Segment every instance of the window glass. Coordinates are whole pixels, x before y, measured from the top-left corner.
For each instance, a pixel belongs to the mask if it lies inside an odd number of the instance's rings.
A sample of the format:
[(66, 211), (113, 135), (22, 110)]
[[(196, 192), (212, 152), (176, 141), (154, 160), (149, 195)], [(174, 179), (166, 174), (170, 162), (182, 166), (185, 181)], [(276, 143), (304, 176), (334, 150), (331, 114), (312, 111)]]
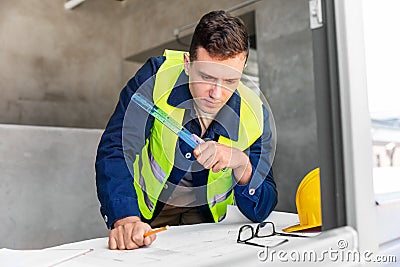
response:
[(400, 192), (400, 96), (399, 69), (398, 65), (400, 61), (400, 35), (397, 33), (400, 25), (400, 16), (397, 14), (400, 9), (400, 1), (396, 0), (363, 0), (363, 6), (365, 43), (369, 108), (372, 121), (372, 127), (371, 131), (373, 144), (373, 161), (374, 189), (376, 194), (396, 192)]

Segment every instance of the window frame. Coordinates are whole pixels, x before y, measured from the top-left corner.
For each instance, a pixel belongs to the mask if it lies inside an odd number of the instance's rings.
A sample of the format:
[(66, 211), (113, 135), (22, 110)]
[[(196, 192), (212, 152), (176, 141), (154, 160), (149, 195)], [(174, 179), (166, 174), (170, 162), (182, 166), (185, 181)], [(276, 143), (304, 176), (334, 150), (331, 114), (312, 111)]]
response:
[[(358, 250), (363, 251), (396, 251), (399, 255), (400, 241), (400, 229), (393, 218), (393, 214), (400, 214), (400, 201), (385, 202), (377, 206), (373, 186), (373, 171), (371, 121), (368, 105), (368, 98), (363, 26), (362, 0), (326, 0), (322, 2), (324, 14), (324, 29), (313, 30), (314, 54), (315, 65), (314, 69), (317, 101), (318, 125), (319, 150), (321, 154), (321, 189), (322, 211), (324, 230), (335, 228), (345, 225), (351, 226), (358, 232)], [(319, 129), (325, 125), (326, 129)]]

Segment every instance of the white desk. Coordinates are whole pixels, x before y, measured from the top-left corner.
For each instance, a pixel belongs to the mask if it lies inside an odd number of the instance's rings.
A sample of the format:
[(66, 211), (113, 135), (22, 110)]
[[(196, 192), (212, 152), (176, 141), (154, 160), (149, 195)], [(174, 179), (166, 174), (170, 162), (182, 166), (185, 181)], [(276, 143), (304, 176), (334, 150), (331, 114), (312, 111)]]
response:
[[(130, 251), (109, 250), (107, 246), (108, 238), (100, 238), (68, 244), (36, 251), (18, 251), (0, 250), (0, 258), (1, 266), (40, 266), (159, 266), (246, 266), (271, 264), (271, 263), (259, 261), (258, 254), (263, 248), (236, 243), (239, 227), (248, 222), (235, 208), (230, 208), (226, 219), (222, 223), (204, 224), (172, 227), (166, 231), (159, 233), (156, 240), (151, 246)], [(337, 234), (328, 232), (310, 238), (289, 238), (289, 241), (274, 249), (278, 250), (309, 249), (320, 249), (327, 246), (335, 247), (338, 241)], [(274, 212), (266, 220), (274, 222), (277, 232), (283, 228), (298, 223), (297, 214)], [(345, 230), (341, 235), (341, 239), (345, 238), (351, 247), (355, 246), (354, 236), (351, 230)], [(283, 239), (279, 236), (269, 237), (267, 243), (277, 239)], [(278, 260), (271, 265), (282, 265)], [(262, 240), (258, 238), (257, 242)]]

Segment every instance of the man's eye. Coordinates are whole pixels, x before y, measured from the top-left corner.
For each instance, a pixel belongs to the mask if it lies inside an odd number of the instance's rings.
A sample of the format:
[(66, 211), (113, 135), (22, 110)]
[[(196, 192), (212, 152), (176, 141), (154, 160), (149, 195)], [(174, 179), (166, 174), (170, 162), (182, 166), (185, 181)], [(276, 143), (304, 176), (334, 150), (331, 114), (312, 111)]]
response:
[(202, 79), (206, 80), (210, 80), (213, 78), (207, 75), (201, 75)]
[(233, 84), (237, 81), (233, 80), (226, 80), (224, 81), (228, 84)]

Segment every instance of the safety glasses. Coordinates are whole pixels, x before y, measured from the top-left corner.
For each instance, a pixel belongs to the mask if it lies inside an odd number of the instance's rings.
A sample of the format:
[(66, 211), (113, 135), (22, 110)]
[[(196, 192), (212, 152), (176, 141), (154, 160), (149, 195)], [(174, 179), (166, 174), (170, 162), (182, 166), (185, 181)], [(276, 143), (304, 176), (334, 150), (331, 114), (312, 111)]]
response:
[(286, 233), (276, 232), (275, 225), (271, 222), (262, 222), (257, 225), (256, 229), (254, 230), (253, 226), (249, 225), (243, 225), (239, 230), (237, 241), (239, 243), (251, 245), (261, 247), (275, 247), (280, 245), (289, 241), (288, 239), (277, 240), (278, 242), (271, 245), (264, 245), (256, 243), (249, 241), (255, 238), (262, 238), (275, 236), (302, 237), (306, 237), (299, 235)]

